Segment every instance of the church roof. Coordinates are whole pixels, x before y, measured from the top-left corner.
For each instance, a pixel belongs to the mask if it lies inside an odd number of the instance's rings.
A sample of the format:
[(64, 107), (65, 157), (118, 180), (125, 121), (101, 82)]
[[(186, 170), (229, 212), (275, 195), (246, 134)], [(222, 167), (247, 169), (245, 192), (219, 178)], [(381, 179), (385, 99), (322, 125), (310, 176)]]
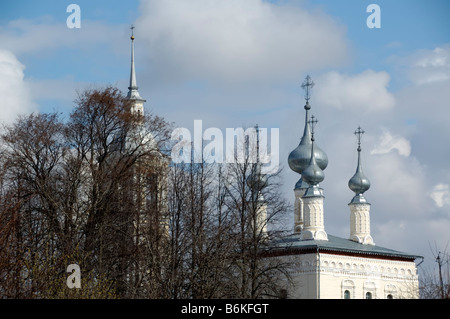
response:
[(422, 256), (414, 255), (375, 245), (367, 245), (358, 243), (348, 239), (330, 235), (328, 233), (328, 241), (324, 240), (300, 240), (299, 234), (292, 234), (276, 242), (272, 248), (271, 253), (277, 255), (292, 255), (319, 252), (327, 252), (336, 254), (385, 259), (389, 259), (409, 261), (413, 261), (416, 259), (422, 259)]

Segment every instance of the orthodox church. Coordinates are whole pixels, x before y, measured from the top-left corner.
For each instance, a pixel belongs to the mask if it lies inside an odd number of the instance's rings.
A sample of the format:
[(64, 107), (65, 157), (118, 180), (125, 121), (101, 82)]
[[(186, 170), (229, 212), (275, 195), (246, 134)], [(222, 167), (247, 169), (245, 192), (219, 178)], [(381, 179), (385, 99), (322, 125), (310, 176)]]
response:
[(314, 117), (309, 115), (311, 108), (310, 101), (310, 91), (315, 84), (308, 75), (302, 86), (305, 90), (305, 123), (303, 136), (299, 144), (290, 154), (288, 160), (290, 168), (301, 176), (294, 189), (294, 233), (278, 242), (277, 255), (283, 258), (290, 258), (293, 265), (291, 272), (292, 282), (286, 286), (285, 297), (299, 299), (376, 299), (419, 298), (417, 267), (415, 261), (424, 257), (409, 254), (378, 246), (374, 242), (370, 232), (370, 206), (363, 194), (370, 188), (370, 182), (363, 172), (361, 162), (361, 138), (364, 131), (359, 127), (355, 133), (358, 139), (358, 160), (355, 174), (349, 179), (348, 186), (355, 194), (348, 205), (349, 210), (350, 233), (347, 239), (327, 234), (325, 228), (324, 191), (319, 185), (324, 179), (324, 171), (329, 163), (326, 153), (316, 145), (314, 137), (314, 128), (317, 121)]
[[(294, 188), (294, 222), (293, 233), (274, 243), (273, 257), (287, 258), (292, 266), (290, 270), (291, 281), (283, 285), (282, 297), (293, 299), (407, 299), (420, 297), (416, 261), (424, 258), (422, 257), (382, 247), (376, 245), (370, 231), (370, 204), (363, 195), (370, 187), (370, 182), (363, 172), (361, 162), (361, 138), (364, 132), (359, 126), (355, 133), (358, 139), (357, 153), (358, 157), (356, 172), (349, 180), (348, 186), (355, 194), (348, 205), (349, 213), (350, 233), (346, 239), (328, 234), (325, 229), (324, 190), (319, 185), (324, 179), (324, 171), (328, 164), (328, 158), (325, 152), (315, 143), (314, 130), (317, 120), (310, 114), (311, 106), (309, 102), (314, 83), (308, 75), (302, 86), (306, 90), (305, 119), (304, 132), (299, 144), (290, 154), (288, 158), (289, 168), (301, 176)], [(134, 61), (134, 36), (131, 35), (131, 70), (127, 98), (132, 101), (132, 112), (143, 116), (145, 100), (139, 95), (136, 79)], [(262, 176), (259, 160), (247, 181), (248, 185), (256, 190), (261, 188), (260, 183), (265, 183), (266, 179)], [(257, 223), (265, 230), (266, 206), (260, 205)], [(260, 192), (255, 191), (258, 201), (265, 202)], [(160, 202), (164, 197), (161, 191), (157, 191)], [(156, 183), (165, 184), (163, 180)], [(166, 162), (163, 166), (168, 167)]]

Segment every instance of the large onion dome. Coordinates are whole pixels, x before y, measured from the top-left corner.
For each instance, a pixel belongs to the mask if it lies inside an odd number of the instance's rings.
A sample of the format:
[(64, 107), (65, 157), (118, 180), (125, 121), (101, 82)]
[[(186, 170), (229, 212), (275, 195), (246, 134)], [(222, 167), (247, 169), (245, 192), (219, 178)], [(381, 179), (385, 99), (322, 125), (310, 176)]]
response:
[[(305, 90), (305, 99), (306, 103), (304, 107), (306, 111), (304, 134), (298, 146), (289, 154), (288, 161), (289, 166), (293, 171), (302, 175), (304, 170), (309, 166), (311, 158), (312, 146), (311, 136), (312, 138), (311, 130), (308, 124), (309, 120), (309, 111), (311, 108), (309, 101), (311, 97), (311, 91), (314, 86), (314, 83), (308, 74), (301, 87)], [(315, 145), (314, 150), (314, 158), (319, 168), (323, 170), (328, 166), (328, 158), (325, 152)], [(308, 188), (308, 186), (302, 177), (296, 184), (295, 189)]]
[[(300, 143), (289, 155), (288, 160), (289, 166), (293, 171), (303, 175), (303, 171), (309, 166), (311, 158), (312, 145), (311, 136), (311, 131), (310, 127), (308, 123), (309, 119), (309, 111), (311, 107), (308, 102), (305, 104), (306, 115), (304, 133)], [(328, 163), (328, 158), (326, 153), (319, 147), (315, 143), (314, 148), (314, 159), (318, 167), (323, 171), (327, 167)], [(296, 188), (306, 188), (309, 187), (302, 182), (305, 182), (302, 177), (296, 184)]]

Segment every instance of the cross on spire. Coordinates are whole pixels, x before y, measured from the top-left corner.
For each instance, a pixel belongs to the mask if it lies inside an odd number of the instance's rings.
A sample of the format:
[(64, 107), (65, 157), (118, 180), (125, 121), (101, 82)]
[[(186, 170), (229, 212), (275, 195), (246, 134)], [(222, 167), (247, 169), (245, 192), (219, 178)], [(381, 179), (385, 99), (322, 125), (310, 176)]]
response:
[(316, 116), (312, 115), (310, 120), (308, 122), (309, 126), (310, 124), (311, 132), (311, 140), (314, 141), (314, 137), (315, 127), (318, 122), (318, 120), (314, 117)]
[(131, 34), (131, 39), (134, 40), (134, 30), (135, 28), (133, 24), (132, 24), (130, 28), (131, 30), (132, 36)]
[(312, 80), (310, 76), (308, 74), (305, 80), (301, 86), (305, 91), (305, 98), (306, 102), (309, 102), (311, 95), (311, 91), (315, 84)]
[(365, 132), (366, 131), (362, 130), (360, 126), (359, 126), (357, 130), (353, 133), (357, 136), (358, 144), (358, 152), (362, 151), (361, 150), (361, 140), (362, 136)]

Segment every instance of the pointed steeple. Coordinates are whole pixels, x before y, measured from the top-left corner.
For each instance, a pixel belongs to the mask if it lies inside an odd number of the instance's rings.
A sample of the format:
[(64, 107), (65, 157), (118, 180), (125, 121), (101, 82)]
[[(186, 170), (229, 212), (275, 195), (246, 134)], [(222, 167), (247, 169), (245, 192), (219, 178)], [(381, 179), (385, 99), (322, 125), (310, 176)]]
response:
[(256, 136), (256, 162), (253, 166), (250, 174), (246, 180), (247, 185), (252, 189), (253, 196), (253, 203), (255, 210), (256, 217), (255, 215), (256, 228), (258, 232), (262, 232), (262, 234), (267, 234), (267, 206), (263, 196), (262, 191), (266, 186), (268, 181), (268, 177), (262, 173), (261, 168), (261, 162), (259, 156), (259, 129), (258, 125), (255, 126)]
[(143, 103), (147, 101), (141, 97), (138, 91), (138, 87), (137, 85), (135, 69), (134, 54), (134, 38), (135, 40), (134, 32), (134, 28), (136, 28), (132, 25), (130, 29), (132, 30), (132, 34), (130, 38), (131, 40), (131, 63), (130, 78), (127, 97), (128, 99), (136, 101), (135, 106), (136, 110), (133, 110), (139, 112), (143, 112), (143, 107), (142, 109)]
[(248, 186), (251, 188), (255, 191), (256, 196), (260, 196), (261, 190), (266, 186), (267, 182), (267, 176), (261, 172), (261, 162), (259, 156), (259, 127), (257, 124), (255, 127), (256, 137), (257, 141), (256, 142), (256, 162), (253, 166), (252, 171), (248, 177), (246, 181)]

